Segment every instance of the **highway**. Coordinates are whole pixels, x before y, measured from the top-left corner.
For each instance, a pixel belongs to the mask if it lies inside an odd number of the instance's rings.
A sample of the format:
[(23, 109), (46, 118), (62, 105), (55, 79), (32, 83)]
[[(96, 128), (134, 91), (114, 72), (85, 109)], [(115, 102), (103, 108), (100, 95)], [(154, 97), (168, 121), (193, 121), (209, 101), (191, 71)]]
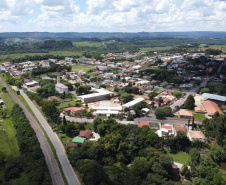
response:
[(20, 91), (22, 96), (23, 96), (26, 101), (31, 108), (41, 124), (44, 129), (45, 130), (53, 145), (56, 150), (57, 155), (62, 167), (66, 178), (69, 185), (80, 185), (80, 183), (72, 167), (67, 158), (64, 147), (57, 135), (52, 129), (47, 122), (40, 112), (33, 103), (23, 91)]
[(24, 105), (11, 90), (7, 85), (2, 79), (0, 76), (0, 82), (6, 87), (9, 94), (13, 99), (23, 110), (26, 116), (35, 132), (39, 142), (42, 150), (45, 157), (45, 160), (49, 170), (51, 176), (52, 182), (53, 185), (64, 185), (64, 182), (58, 165), (56, 160), (54, 156), (51, 148), (46, 138), (44, 133), (37, 122), (33, 116), (27, 109)]

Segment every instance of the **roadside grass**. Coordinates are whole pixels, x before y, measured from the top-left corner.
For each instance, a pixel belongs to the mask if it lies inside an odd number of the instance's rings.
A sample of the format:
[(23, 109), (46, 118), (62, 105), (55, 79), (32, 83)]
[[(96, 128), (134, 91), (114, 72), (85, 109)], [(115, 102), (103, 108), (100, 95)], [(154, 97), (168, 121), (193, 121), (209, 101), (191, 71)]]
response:
[(168, 50), (172, 48), (173, 47), (167, 46), (169, 47), (144, 47), (140, 48), (140, 51), (157, 51)]
[(60, 103), (57, 107), (59, 109), (68, 107), (73, 106), (75, 106), (75, 102), (76, 103), (73, 99), (72, 101)]
[(167, 154), (172, 157), (174, 161), (180, 163), (185, 164), (187, 165), (190, 161), (191, 159), (189, 155), (185, 153), (179, 152), (176, 153), (169, 150), (167, 150)]
[(202, 120), (206, 119), (205, 114), (198, 114), (194, 112), (196, 111), (192, 110), (188, 110), (192, 112), (195, 119), (204, 119)]
[(77, 97), (73, 94), (71, 92), (72, 99), (77, 99)]
[(88, 71), (92, 69), (93, 68), (89, 66), (79, 65), (72, 65), (72, 72), (77, 72), (81, 70), (86, 71)]
[(173, 115), (173, 118), (179, 118), (179, 115)]

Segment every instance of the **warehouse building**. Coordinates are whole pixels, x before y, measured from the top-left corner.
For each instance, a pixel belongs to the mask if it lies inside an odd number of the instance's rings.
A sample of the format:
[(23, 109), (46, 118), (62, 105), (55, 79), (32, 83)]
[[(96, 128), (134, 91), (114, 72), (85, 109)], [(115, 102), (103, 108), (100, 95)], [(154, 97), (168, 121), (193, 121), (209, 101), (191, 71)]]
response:
[(107, 96), (111, 96), (113, 93), (114, 95), (114, 93), (103, 88), (99, 89), (94, 89), (98, 92), (96, 93), (89, 94), (85, 95), (82, 95), (77, 97), (78, 100), (81, 100), (82, 103), (89, 103), (103, 100), (107, 99)]

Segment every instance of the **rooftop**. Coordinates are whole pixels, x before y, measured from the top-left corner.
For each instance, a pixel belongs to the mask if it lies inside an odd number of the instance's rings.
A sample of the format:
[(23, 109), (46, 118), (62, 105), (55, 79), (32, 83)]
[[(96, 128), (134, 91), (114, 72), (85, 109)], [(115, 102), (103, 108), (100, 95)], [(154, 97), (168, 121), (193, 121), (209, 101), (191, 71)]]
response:
[(200, 131), (188, 131), (188, 135), (189, 134), (191, 138), (195, 138), (199, 139), (200, 138), (205, 139), (205, 138), (204, 134)]
[(146, 125), (149, 126), (149, 123), (147, 122), (140, 122), (139, 124), (138, 122), (138, 127), (140, 127), (140, 128)]
[(193, 113), (191, 111), (181, 110), (177, 112), (179, 113), (177, 114), (184, 116), (193, 116)]
[(219, 101), (226, 101), (226, 97), (224, 96), (217, 95), (208, 93), (203, 93), (202, 96), (203, 97), (210, 99), (216, 100)]
[(213, 114), (218, 111), (220, 114), (224, 114), (223, 113), (216, 103), (209, 100), (205, 101), (202, 102), (202, 103), (208, 114)]
[(76, 136), (78, 137), (74, 137), (72, 141), (72, 142), (79, 143), (83, 143), (85, 140), (85, 138), (80, 137)]
[(186, 133), (187, 130), (185, 126), (174, 126), (174, 129), (177, 131), (182, 131)]

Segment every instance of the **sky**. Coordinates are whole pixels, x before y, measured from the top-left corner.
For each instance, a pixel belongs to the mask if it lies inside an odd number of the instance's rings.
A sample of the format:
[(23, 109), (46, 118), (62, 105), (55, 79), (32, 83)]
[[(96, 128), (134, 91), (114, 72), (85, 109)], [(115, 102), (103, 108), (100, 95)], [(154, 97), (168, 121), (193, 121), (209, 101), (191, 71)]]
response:
[(198, 31), (226, 31), (226, 0), (0, 0), (0, 32), (84, 32), (163, 32)]

